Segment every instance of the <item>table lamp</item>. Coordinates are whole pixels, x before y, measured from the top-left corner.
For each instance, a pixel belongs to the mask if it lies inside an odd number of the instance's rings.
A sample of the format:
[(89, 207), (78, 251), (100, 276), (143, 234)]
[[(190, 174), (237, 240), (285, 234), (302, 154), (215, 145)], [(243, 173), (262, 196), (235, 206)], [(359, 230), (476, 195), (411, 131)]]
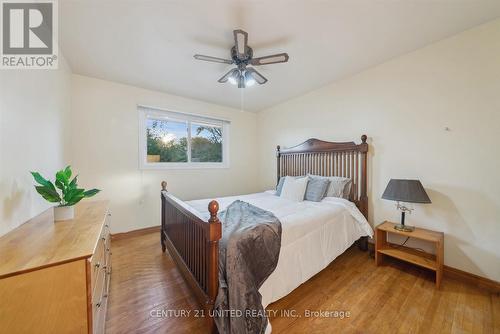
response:
[(405, 213), (407, 212), (411, 213), (412, 209), (399, 202), (412, 203), (418, 203), (427, 204), (431, 202), (425, 190), (419, 180), (391, 179), (388, 184), (382, 196), (382, 199), (397, 201), (397, 209), (401, 210), (401, 223), (394, 226), (395, 229), (401, 231), (410, 232), (414, 231), (414, 227), (405, 225)]

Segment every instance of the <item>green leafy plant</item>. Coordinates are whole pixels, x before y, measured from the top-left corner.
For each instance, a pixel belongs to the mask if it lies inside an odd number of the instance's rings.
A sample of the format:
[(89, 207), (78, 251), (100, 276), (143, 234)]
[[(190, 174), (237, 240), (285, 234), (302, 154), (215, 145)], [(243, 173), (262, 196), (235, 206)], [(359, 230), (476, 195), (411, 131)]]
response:
[(101, 190), (97, 189), (93, 189), (87, 190), (78, 188), (77, 181), (77, 175), (71, 180), (72, 173), (70, 165), (65, 168), (66, 169), (61, 170), (56, 173), (55, 185), (50, 181), (46, 179), (38, 172), (31, 172), (34, 179), (39, 185), (35, 186), (36, 191), (46, 200), (53, 203), (59, 203), (59, 206), (72, 206), (76, 204), (81, 200), (95, 195)]

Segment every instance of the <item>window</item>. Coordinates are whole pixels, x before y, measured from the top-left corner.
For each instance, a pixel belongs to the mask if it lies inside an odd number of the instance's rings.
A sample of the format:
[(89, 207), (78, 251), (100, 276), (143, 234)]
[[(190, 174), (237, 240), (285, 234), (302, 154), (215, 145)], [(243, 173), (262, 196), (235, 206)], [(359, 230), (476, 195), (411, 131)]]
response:
[(178, 168), (220, 168), (228, 167), (228, 140), (229, 122), (221, 120), (181, 113), (161, 110), (139, 106), (140, 142), (140, 168), (145, 169)]

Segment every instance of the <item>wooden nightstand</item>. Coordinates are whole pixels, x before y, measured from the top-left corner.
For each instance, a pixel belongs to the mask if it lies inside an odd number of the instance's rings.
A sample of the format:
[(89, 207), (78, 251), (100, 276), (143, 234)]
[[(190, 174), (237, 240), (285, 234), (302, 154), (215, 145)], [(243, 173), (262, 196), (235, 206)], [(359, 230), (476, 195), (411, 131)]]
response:
[[(375, 256), (376, 266), (380, 265), (384, 256), (389, 256), (432, 270), (436, 272), (436, 287), (439, 288), (441, 283), (443, 272), (444, 248), (444, 233), (429, 230), (421, 228), (417, 228), (412, 232), (405, 232), (394, 229), (394, 223), (386, 221), (376, 227), (375, 238)], [(417, 250), (411, 248), (387, 242), (387, 233), (397, 234), (404, 237), (408, 237), (422, 240), (434, 243), (436, 255)]]

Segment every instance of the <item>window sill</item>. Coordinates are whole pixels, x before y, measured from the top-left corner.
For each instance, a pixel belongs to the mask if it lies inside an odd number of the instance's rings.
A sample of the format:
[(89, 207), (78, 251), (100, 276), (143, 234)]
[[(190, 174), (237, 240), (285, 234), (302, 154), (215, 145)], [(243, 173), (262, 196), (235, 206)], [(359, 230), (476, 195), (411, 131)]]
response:
[(206, 169), (228, 169), (230, 164), (224, 163), (148, 163), (145, 164), (143, 164), (138, 168), (141, 170), (171, 170), (173, 169), (178, 170), (187, 169), (185, 170)]

